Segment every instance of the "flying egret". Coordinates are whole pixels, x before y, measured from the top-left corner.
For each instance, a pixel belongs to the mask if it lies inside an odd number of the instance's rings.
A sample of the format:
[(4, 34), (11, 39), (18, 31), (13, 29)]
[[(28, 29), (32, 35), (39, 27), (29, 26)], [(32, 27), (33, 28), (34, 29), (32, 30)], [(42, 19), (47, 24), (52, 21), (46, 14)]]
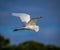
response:
[(19, 17), (22, 22), (25, 23), (25, 27), (14, 29), (14, 31), (23, 30), (35, 30), (33, 31), (38, 32), (40, 27), (41, 26), (37, 26), (36, 23), (38, 19), (42, 18), (42, 16), (35, 18), (30, 19), (30, 15), (25, 13), (12, 13), (12, 16), (16, 16)]

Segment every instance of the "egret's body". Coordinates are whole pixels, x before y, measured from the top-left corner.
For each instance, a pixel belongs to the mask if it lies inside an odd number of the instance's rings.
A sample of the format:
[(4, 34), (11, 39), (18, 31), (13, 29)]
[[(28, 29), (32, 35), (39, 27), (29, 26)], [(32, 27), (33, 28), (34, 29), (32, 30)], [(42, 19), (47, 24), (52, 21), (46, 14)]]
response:
[(34, 30), (36, 32), (40, 31), (39, 30), (39, 26), (35, 25), (32, 25), (24, 27), (29, 30)]
[(34, 18), (33, 17), (30, 21), (30, 15), (23, 13), (12, 13), (13, 16), (17, 16), (20, 17), (21, 21), (25, 23), (26, 23), (25, 26), (25, 27), (14, 29), (14, 31), (23, 30), (35, 30), (33, 31), (38, 32), (40, 27), (41, 26), (37, 26), (36, 23), (39, 18), (40, 18), (42, 17)]

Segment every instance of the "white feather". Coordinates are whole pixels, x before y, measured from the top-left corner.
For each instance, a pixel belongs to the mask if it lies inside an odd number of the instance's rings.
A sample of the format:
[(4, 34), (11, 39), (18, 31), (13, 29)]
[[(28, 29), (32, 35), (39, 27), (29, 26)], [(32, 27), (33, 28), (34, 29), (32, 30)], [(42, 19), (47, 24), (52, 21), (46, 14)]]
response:
[(12, 13), (13, 17), (14, 16), (20, 17), (21, 21), (27, 23), (30, 21), (30, 15), (25, 13)]

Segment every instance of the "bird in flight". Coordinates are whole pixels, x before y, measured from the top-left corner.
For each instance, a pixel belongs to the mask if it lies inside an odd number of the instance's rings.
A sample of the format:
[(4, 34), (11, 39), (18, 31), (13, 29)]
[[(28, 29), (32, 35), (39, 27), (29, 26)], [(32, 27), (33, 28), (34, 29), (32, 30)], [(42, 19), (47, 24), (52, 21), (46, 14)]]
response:
[(38, 32), (40, 27), (41, 26), (36, 25), (36, 23), (38, 20), (38, 19), (42, 18), (42, 16), (30, 19), (30, 15), (25, 13), (12, 13), (12, 17), (13, 16), (19, 17), (21, 21), (25, 24), (25, 27), (18, 28), (14, 29), (14, 31), (23, 30), (32, 30), (36, 32)]

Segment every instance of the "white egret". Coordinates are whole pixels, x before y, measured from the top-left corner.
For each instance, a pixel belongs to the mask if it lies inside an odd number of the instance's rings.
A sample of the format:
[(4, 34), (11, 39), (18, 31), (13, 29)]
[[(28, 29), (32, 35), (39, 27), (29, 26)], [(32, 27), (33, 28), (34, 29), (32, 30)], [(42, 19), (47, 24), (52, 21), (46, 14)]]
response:
[(12, 13), (13, 16), (15, 16), (19, 17), (22, 22), (25, 23), (25, 27), (14, 29), (14, 31), (23, 30), (35, 30), (33, 31), (38, 32), (40, 27), (41, 26), (37, 26), (36, 23), (38, 19), (43, 18), (41, 16), (39, 17), (30, 19), (30, 15), (25, 13)]

